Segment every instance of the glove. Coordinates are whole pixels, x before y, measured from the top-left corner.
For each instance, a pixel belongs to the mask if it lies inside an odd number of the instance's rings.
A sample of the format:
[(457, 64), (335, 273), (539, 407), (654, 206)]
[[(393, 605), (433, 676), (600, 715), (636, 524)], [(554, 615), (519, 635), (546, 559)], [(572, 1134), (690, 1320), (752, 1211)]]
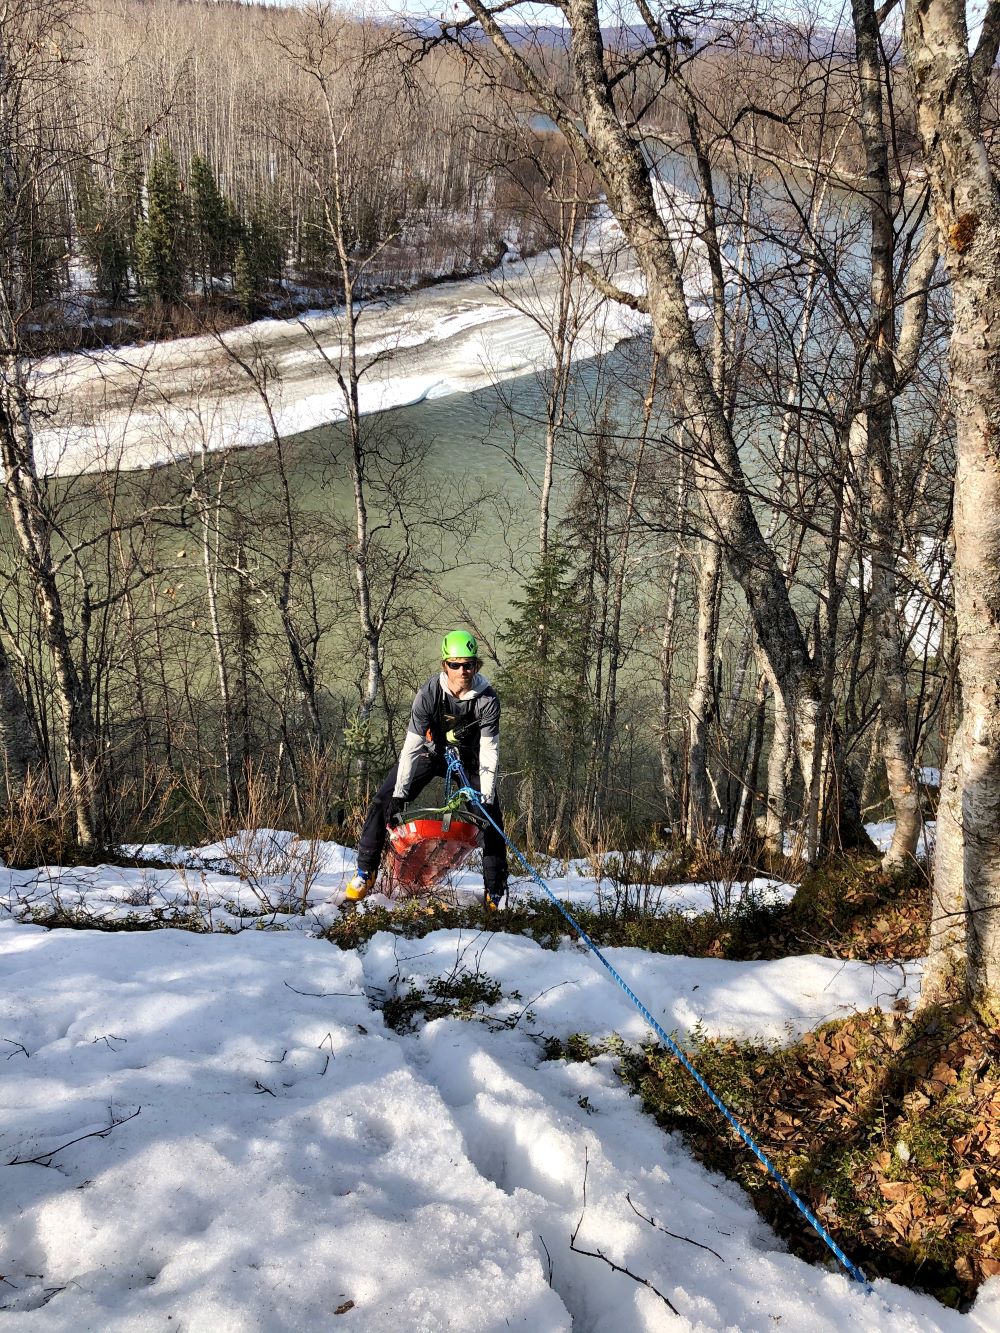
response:
[(387, 809), (387, 825), (394, 825), (404, 809), (406, 804), (406, 798), (393, 795), (390, 799)]

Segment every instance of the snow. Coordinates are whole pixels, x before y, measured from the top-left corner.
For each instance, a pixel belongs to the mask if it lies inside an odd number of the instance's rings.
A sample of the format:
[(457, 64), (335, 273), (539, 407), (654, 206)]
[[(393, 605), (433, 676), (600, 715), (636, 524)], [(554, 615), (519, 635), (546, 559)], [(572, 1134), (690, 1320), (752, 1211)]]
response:
[[(620, 1083), (609, 1055), (578, 1065), (543, 1059), (542, 1038), (581, 1032), (641, 1041), (645, 1026), (595, 960), (575, 943), (548, 950), (521, 936), (439, 930), (418, 941), (380, 933), (358, 954), (310, 936), (338, 903), (354, 854), (335, 843), (309, 845), (280, 830), (258, 830), (200, 849), (146, 848), (146, 855), (171, 856), (176, 869), (101, 867), (3, 872), (7, 912), (0, 923), (1, 1140), (5, 1188), (0, 1195), (0, 1309), (18, 1330), (326, 1330), (339, 1310), (347, 1326), (372, 1330), (692, 1330), (983, 1330), (999, 1326), (1000, 1281), (987, 1282), (973, 1310), (964, 1316), (883, 1280), (869, 1297), (844, 1276), (791, 1257), (734, 1185), (697, 1165), (678, 1138), (662, 1134)], [(758, 963), (652, 956), (635, 949), (610, 949), (607, 955), (668, 1029), (784, 1041), (831, 1016), (913, 1000), (920, 966), (871, 965), (810, 957)], [(503, 996), (473, 1023), (443, 1017), (401, 1036), (383, 1024), (381, 1001), (462, 971), (496, 980)], [(160, 904), (199, 905), (212, 932), (48, 930), (17, 919), (26, 900), (112, 916), (128, 907), (141, 923)], [(577, 863), (557, 878), (578, 901), (595, 901), (600, 885)], [(603, 1255), (647, 1280), (673, 1304), (569, 1244), (582, 1215), (576, 1248)], [(259, 893), (308, 908), (298, 915), (262, 909)], [(295, 882), (307, 846), (311, 879)], [(695, 908), (693, 885), (676, 894)], [(470, 874), (459, 894), (482, 888)]]
[[(620, 869), (616, 875), (609, 864), (621, 859), (614, 855), (605, 859), (601, 878), (594, 878), (594, 868), (584, 861), (577, 861), (546, 875), (546, 881), (557, 897), (574, 905), (611, 912), (617, 904), (640, 903), (646, 911), (678, 911), (690, 916), (711, 911), (723, 918), (742, 905), (771, 906), (790, 901), (795, 891), (794, 886), (762, 875), (746, 882), (733, 882), (721, 879), (698, 882), (646, 886), (639, 880), (631, 884), (622, 884)], [(633, 879), (643, 862), (637, 858), (630, 867), (627, 855), (623, 865)], [(655, 868), (655, 856), (650, 865)]]
[[(826, 1021), (878, 1006), (885, 1009), (914, 1000), (919, 992), (920, 967), (910, 964), (871, 964), (807, 956), (751, 963), (651, 954), (635, 948), (607, 948), (601, 951), (668, 1032), (688, 1033), (697, 1030), (717, 1036), (771, 1043), (785, 1042)], [(507, 996), (516, 990), (522, 998), (495, 1007), (498, 1018), (509, 1018), (528, 1008), (533, 1017), (521, 1023), (525, 1030), (564, 1038), (581, 1031), (599, 1039), (615, 1033), (637, 1044), (650, 1035), (647, 1025), (621, 990), (580, 944), (564, 941), (554, 952), (520, 936), (474, 935), (446, 929), (420, 940), (402, 940), (385, 931), (374, 936), (363, 959), (367, 986), (376, 992), (401, 995), (437, 976), (456, 974), (486, 975), (500, 982)]]
[[(880, 852), (887, 852), (891, 845), (895, 830), (895, 821), (887, 820), (864, 825), (866, 830)], [(918, 854), (923, 858), (928, 858), (933, 852), (936, 830), (936, 820), (925, 820)]]
[[(296, 433), (344, 419), (347, 410), (330, 365), (339, 365), (344, 354), (345, 319), (342, 311), (313, 311), (293, 320), (266, 319), (225, 334), (48, 358), (34, 367), (32, 389), (39, 399), (55, 404), (53, 423), (35, 431), (39, 465), (46, 473), (63, 474), (110, 467), (144, 468), (207, 450), (256, 445)], [(548, 332), (560, 279), (556, 253), (550, 252), (505, 263), (492, 274), (442, 284), (396, 299), (369, 302), (358, 323), (361, 412), (372, 413), (454, 393), (465, 393), (546, 368), (553, 362)], [(573, 351), (578, 360), (600, 355), (648, 327), (648, 317), (597, 295), (580, 279), (579, 307), (586, 313)], [(582, 255), (628, 292), (640, 293), (643, 281), (616, 222), (604, 208), (588, 223), (579, 243)], [(684, 259), (689, 307), (694, 318), (705, 316), (705, 262), (693, 237), (688, 197), (663, 187), (660, 202)], [(271, 416), (257, 389), (230, 357), (230, 350), (250, 364), (263, 355), (267, 360)]]
[[(318, 935), (340, 914), (344, 885), (356, 866), (356, 851), (334, 841), (304, 841), (288, 830), (244, 829), (221, 841), (195, 848), (153, 844), (123, 846), (124, 855), (159, 864), (139, 867), (44, 867), (21, 871), (0, 869), (0, 909), (25, 919), (59, 910), (86, 914), (92, 918), (140, 923), (181, 917), (196, 920), (202, 929), (235, 931), (267, 924)], [(637, 873), (630, 854), (610, 854), (598, 868), (605, 870), (599, 879), (589, 862), (551, 863), (546, 878), (554, 893), (572, 907), (609, 910), (640, 900), (647, 911), (674, 911), (689, 915), (713, 910), (722, 917), (744, 905), (790, 901), (795, 886), (761, 876), (745, 883), (724, 881), (624, 887), (610, 872), (630, 864)], [(482, 895), (482, 877), (475, 868), (452, 875), (449, 887), (458, 903), (479, 902)], [(512, 899), (538, 892), (527, 876), (512, 878)], [(378, 893), (368, 901), (391, 906), (390, 900)]]

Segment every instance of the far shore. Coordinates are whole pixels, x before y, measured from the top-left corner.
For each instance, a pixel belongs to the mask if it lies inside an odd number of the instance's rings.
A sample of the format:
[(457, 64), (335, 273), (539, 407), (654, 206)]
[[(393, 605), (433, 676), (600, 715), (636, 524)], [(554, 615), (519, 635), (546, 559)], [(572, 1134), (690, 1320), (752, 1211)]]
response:
[[(93, 470), (146, 468), (206, 450), (258, 445), (344, 419), (347, 412), (334, 370), (342, 362), (345, 321), (343, 310), (311, 311), (292, 319), (266, 319), (224, 332), (48, 358), (37, 367), (33, 388), (55, 407), (47, 425), (35, 434), (39, 468), (49, 474), (70, 474)], [(368, 302), (357, 326), (361, 412), (372, 413), (434, 397), (471, 391), (546, 368), (552, 361), (550, 330), (560, 272), (552, 251), (530, 258), (507, 263), (485, 276), (440, 283), (397, 298)], [(645, 318), (588, 290), (582, 298), (584, 313), (574, 352), (579, 359), (600, 355), (648, 326)], [(592, 224), (585, 251), (608, 267), (621, 285), (634, 285), (637, 277), (614, 220), (605, 215)]]

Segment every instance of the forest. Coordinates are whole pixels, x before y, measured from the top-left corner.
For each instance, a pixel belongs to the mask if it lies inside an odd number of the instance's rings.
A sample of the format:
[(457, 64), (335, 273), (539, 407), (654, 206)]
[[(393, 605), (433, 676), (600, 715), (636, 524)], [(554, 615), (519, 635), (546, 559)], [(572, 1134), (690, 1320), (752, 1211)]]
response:
[[(921, 857), (939, 791), (967, 812), (979, 738), (995, 726), (990, 651), (974, 620), (992, 595), (983, 466), (962, 463), (955, 321), (984, 319), (978, 295), (960, 299), (954, 265), (970, 265), (986, 244), (975, 210), (944, 226), (918, 80), (908, 76), (896, 21), (859, 5), (844, 29), (742, 17), (646, 19), (644, 29), (508, 30), (480, 4), (445, 29), (361, 19), (321, 4), (294, 10), (167, 2), (45, 8), (20, 0), (4, 27), (3, 425), (5, 586), (0, 633), (8, 856), (32, 856), (34, 838), (104, 846), (134, 829), (292, 812), (303, 825), (351, 829), (374, 774), (397, 745), (430, 628), (466, 614), (489, 647), (510, 719), (504, 782), (527, 842), (563, 853), (641, 833), (758, 862), (868, 846), (863, 821), (884, 814), (896, 822), (883, 870), (904, 873)], [(362, 404), (372, 293), (494, 263), (504, 249), (545, 255), (556, 297), (531, 315), (548, 342), (528, 411), (501, 387), (488, 443), (511, 458), (509, 482), (436, 487), (431, 446)], [(167, 331), (207, 334), (258, 396), (274, 430), (265, 450), (216, 452), (206, 423), (201, 447), (168, 468), (48, 475), (35, 453), (42, 430), (61, 431), (51, 348), (62, 348), (82, 291), (118, 318), (142, 309)], [(325, 290), (343, 316), (336, 355), (315, 341), (342, 423), (316, 464), (341, 498), (296, 478), (301, 446), (280, 436), (273, 407), (281, 389), (264, 342), (241, 351), (225, 341), (226, 320), (276, 309), (283, 286)], [(491, 541), (506, 512), (535, 530), (507, 553), (507, 613), (491, 620), (447, 583), (467, 548)], [(964, 950), (963, 871), (940, 876), (947, 857), (992, 859), (960, 813), (938, 820), (939, 891), (948, 944)], [(632, 310), (646, 329), (582, 378), (577, 347), (596, 307)], [(974, 80), (977, 139), (988, 162), (994, 91), (986, 30)], [(612, 219), (617, 243), (593, 248), (594, 225)], [(991, 809), (991, 777), (974, 796)]]
[(494, 266), (505, 252), (538, 248), (551, 210), (541, 181), (510, 177), (517, 142), (489, 132), (496, 98), (483, 79), (465, 77), (454, 53), (434, 53), (416, 67), (397, 47), (391, 31), (336, 16), (315, 52), (287, 9), (224, 3), (139, 2), (74, 8), (62, 32), (58, 122), (47, 128), (60, 142), (60, 168), (38, 194), (28, 263), (42, 341), (57, 346), (194, 331), (210, 313), (216, 323), (333, 304), (341, 297), (330, 224), (317, 191), (316, 173), (327, 169), (317, 98), (329, 97), (344, 188), (342, 225), (347, 244), (368, 257), (358, 288), (370, 296)]

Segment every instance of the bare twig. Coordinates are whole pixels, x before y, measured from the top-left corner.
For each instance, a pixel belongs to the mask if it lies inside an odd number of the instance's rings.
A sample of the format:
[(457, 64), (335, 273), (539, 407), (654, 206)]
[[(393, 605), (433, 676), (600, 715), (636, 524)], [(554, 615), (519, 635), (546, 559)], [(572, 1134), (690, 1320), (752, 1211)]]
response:
[(92, 1044), (98, 1044), (103, 1041), (111, 1051), (116, 1051), (116, 1047), (112, 1045), (112, 1042), (120, 1042), (126, 1045), (128, 1039), (120, 1037), (114, 1034), (103, 1034), (93, 1039)]
[(51, 1166), (51, 1160), (54, 1156), (70, 1146), (91, 1138), (105, 1138), (119, 1125), (127, 1122), (137, 1117), (140, 1113), (142, 1108), (140, 1107), (130, 1115), (113, 1120), (106, 1128), (93, 1131), (70, 1140), (54, 1149), (31, 1158), (24, 1159), (16, 1157), (8, 1162), (7, 1165), (32, 1164), (38, 1164), (44, 1166)]
[(648, 1279), (632, 1272), (626, 1267), (617, 1264), (599, 1250), (586, 1250), (576, 1244), (577, 1238), (583, 1223), (587, 1205), (586, 1190), (589, 1167), (589, 1150), (585, 1148), (585, 1165), (583, 1185), (583, 1203), (580, 1217), (571, 1236), (570, 1248), (572, 1252), (585, 1256), (599, 1259), (605, 1263), (615, 1272), (621, 1273), (641, 1285), (645, 1286), (661, 1299), (674, 1314), (680, 1314), (672, 1302)]
[(712, 1254), (722, 1262), (725, 1262), (722, 1256), (712, 1248), (683, 1235), (671, 1231), (659, 1224), (651, 1216), (647, 1216), (638, 1209), (628, 1193), (626, 1193), (626, 1200), (636, 1215), (660, 1232), (674, 1239), (685, 1242)]
[(356, 991), (348, 992), (307, 992), (296, 988), (286, 981), (282, 983), (295, 993), (304, 996), (317, 998), (334, 997), (342, 997), (355, 998), (359, 997), (360, 993)]
[(550, 1287), (552, 1286), (553, 1272), (553, 1261), (543, 1236), (539, 1232), (539, 1240), (545, 1253), (547, 1261), (547, 1282)]

